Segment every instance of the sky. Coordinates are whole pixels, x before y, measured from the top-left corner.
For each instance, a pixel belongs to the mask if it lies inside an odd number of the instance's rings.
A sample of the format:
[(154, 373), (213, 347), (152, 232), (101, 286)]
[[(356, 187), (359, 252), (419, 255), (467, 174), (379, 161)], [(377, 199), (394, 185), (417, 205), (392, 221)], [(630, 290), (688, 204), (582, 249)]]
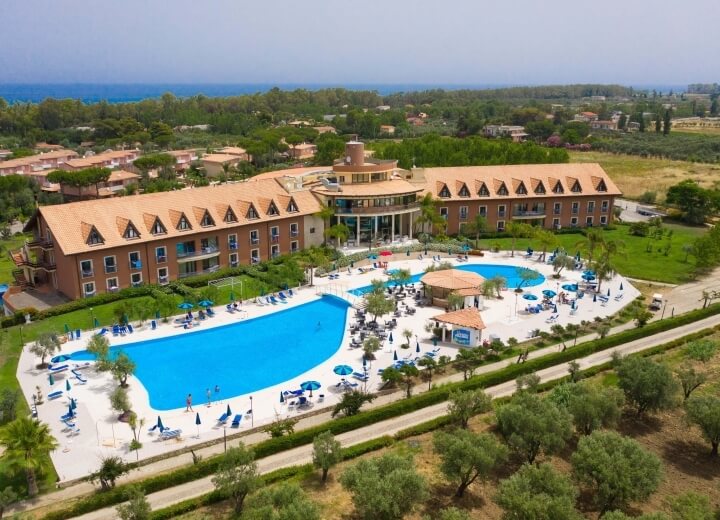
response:
[(720, 55), (716, 32), (708, 29), (703, 20), (720, 20), (720, 3), (716, 0), (686, 0), (682, 3), (659, 0), (606, 0), (598, 3), (579, 0), (369, 0), (353, 2), (338, 0), (0, 0), (0, 83), (249, 83), (406, 84), (511, 84), (616, 83), (629, 85), (680, 84), (720, 81)]

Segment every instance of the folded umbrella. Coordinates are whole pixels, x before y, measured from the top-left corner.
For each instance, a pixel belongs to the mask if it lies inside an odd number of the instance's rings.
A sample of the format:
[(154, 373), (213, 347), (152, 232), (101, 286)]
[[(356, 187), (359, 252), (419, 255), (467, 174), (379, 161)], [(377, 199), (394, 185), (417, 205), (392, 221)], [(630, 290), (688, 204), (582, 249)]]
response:
[(284, 403), (285, 401), (284, 396), (282, 390), (280, 393), (280, 403)]
[(393, 356), (393, 360), (396, 361), (398, 360), (397, 352), (395, 349)]
[(160, 416), (158, 416), (157, 421), (157, 428), (161, 433), (165, 429)]
[(623, 283), (622, 281), (620, 284), (619, 290), (621, 291), (624, 290)]
[(199, 414), (199, 412), (196, 412), (196, 416), (195, 423), (197, 427), (197, 438), (199, 438), (199, 428), (201, 424), (201, 420)]
[(70, 391), (71, 389), (70, 381), (66, 379), (66, 391)]
[(232, 414), (231, 409), (229, 403), (228, 404), (226, 410), (226, 415), (229, 416)]
[(55, 381), (54, 380), (53, 374), (49, 374), (48, 378), (50, 387), (51, 386), (53, 386)]
[(416, 345), (416, 353), (419, 353), (421, 351), (420, 348), (419, 342), (417, 342)]

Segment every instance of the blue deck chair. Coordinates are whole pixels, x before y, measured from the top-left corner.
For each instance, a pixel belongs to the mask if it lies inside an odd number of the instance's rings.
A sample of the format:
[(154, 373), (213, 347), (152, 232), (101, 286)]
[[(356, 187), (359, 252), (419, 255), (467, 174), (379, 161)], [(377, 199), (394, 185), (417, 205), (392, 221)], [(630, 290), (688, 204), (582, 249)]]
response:
[(278, 294), (279, 298), (282, 300), (286, 300), (287, 298), (283, 292), (281, 290)]
[(119, 325), (115, 324), (112, 327), (112, 332), (113, 336), (118, 336), (120, 332)]
[(98, 332), (95, 334), (98, 336), (103, 336), (108, 333), (108, 329), (107, 328), (103, 328)]
[(239, 428), (242, 419), (242, 415), (240, 414), (236, 414), (233, 419), (232, 422), (231, 427), (234, 428)]
[(127, 328), (129, 333), (133, 333), (134, 331), (132, 325), (128, 323)]
[(213, 317), (215, 316), (215, 312), (211, 309), (213, 308), (208, 307), (206, 311), (206, 312), (209, 317)]
[(179, 429), (174, 429), (176, 430), (167, 430), (163, 431), (160, 435), (162, 440), (167, 440), (177, 438), (179, 438), (183, 430)]
[(73, 371), (73, 373), (78, 382), (78, 383), (83, 384), (87, 383), (87, 379), (85, 379), (82, 375), (78, 373)]
[(220, 424), (225, 424), (227, 421), (229, 417), (229, 414), (225, 413), (224, 413), (219, 417), (217, 422)]
[(292, 289), (289, 289), (288, 292), (289, 292), (289, 296), (292, 297), (294, 296), (294, 293)]
[(75, 333), (75, 337), (76, 339), (80, 339), (81, 337), (81, 331), (80, 329), (76, 329)]
[(278, 302), (278, 301), (274, 296), (270, 296), (270, 300), (272, 304), (277, 304)]
[(151, 320), (151, 330), (156, 330), (157, 328), (157, 324), (156, 320)]
[(50, 400), (56, 399), (62, 396), (63, 395), (63, 391), (61, 390), (59, 390), (48, 394), (47, 397)]
[(367, 381), (368, 380), (368, 376), (365, 374), (357, 372), (354, 372), (352, 375), (353, 378), (363, 381)]

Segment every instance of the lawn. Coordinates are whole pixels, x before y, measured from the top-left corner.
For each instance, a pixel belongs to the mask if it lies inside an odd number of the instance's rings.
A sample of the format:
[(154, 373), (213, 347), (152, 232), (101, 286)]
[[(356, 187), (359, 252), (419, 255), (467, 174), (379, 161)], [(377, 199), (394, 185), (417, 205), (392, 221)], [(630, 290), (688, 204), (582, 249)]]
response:
[[(685, 283), (692, 279), (695, 267), (692, 256), (685, 262), (685, 254), (682, 249), (683, 245), (692, 243), (695, 238), (705, 232), (704, 228), (696, 228), (667, 223), (664, 227), (673, 231), (671, 239), (665, 238), (657, 240), (629, 235), (629, 226), (619, 224), (616, 229), (604, 231), (605, 239), (622, 241), (625, 245), (625, 254), (614, 259), (618, 273), (628, 277), (652, 281), (676, 284)], [(578, 243), (584, 240), (583, 234), (557, 234), (559, 245), (571, 254), (575, 254), (578, 249)], [(508, 237), (503, 239), (481, 240), (481, 247), (486, 249), (497, 242), (502, 250), (510, 249), (512, 240)], [(539, 250), (533, 239), (523, 238), (516, 241), (516, 251), (524, 251), (529, 247)], [(666, 256), (664, 249), (669, 242), (671, 247)]]
[(0, 240), (0, 283), (8, 283), (14, 281), (11, 272), (16, 268), (9, 256), (8, 251), (20, 249), (24, 243), (27, 237), (23, 235), (16, 235), (7, 240)]
[(570, 151), (570, 162), (582, 163), (593, 162), (599, 163), (623, 193), (624, 197), (637, 198), (647, 191), (657, 191), (658, 200), (664, 200), (666, 191), (669, 187), (689, 178), (699, 181), (704, 187), (711, 187), (717, 180), (720, 173), (720, 165), (654, 158), (644, 158), (639, 156), (616, 154), (596, 151), (586, 152), (576, 152)]

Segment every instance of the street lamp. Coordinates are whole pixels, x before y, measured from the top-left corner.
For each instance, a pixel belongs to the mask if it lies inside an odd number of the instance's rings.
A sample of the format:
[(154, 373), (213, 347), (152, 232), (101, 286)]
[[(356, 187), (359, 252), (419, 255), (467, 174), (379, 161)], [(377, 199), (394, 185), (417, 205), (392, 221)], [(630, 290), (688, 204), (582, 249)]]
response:
[(251, 396), (249, 396), (250, 402), (250, 409), (251, 423), (251, 427), (254, 428), (254, 423), (253, 404), (253, 397)]
[(90, 329), (92, 330), (94, 327), (95, 320), (94, 315), (93, 308), (91, 307), (90, 306), (89, 310), (91, 318), (91, 325)]

